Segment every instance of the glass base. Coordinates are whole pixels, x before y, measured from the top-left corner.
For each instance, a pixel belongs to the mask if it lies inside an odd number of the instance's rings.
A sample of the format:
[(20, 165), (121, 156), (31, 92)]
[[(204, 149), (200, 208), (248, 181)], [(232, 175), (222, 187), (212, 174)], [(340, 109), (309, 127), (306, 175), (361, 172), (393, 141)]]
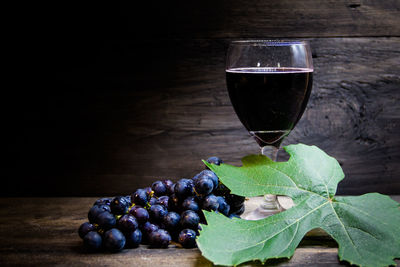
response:
[[(294, 206), (294, 204), (291, 198), (287, 196), (277, 196), (278, 209), (265, 209), (265, 204), (269, 202), (265, 200), (265, 196), (261, 196), (257, 197), (253, 197), (245, 201), (245, 211), (241, 217), (242, 219), (251, 220), (259, 220), (289, 209)], [(266, 205), (269, 207), (269, 204)]]

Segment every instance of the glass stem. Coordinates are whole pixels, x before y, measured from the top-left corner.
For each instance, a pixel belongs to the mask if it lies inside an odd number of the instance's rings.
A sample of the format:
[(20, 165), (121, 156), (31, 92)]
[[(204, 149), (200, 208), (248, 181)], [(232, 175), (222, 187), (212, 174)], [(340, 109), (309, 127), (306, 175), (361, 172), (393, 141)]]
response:
[[(268, 194), (264, 195), (264, 200), (260, 207), (263, 211), (270, 213), (276, 213), (280, 211), (281, 209), (277, 199), (277, 196), (272, 194)], [(274, 146), (265, 146), (261, 148), (261, 154), (266, 156), (270, 158), (271, 160), (276, 161), (279, 148)]]
[(265, 146), (261, 148), (261, 154), (266, 156), (270, 158), (272, 161), (276, 161), (277, 155), (279, 148), (278, 148), (274, 146)]

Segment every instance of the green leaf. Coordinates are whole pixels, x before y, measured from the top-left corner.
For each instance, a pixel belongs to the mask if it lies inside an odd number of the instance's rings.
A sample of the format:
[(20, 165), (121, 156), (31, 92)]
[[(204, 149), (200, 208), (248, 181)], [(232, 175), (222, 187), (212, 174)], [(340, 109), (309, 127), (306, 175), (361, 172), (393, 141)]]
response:
[(296, 204), (293, 208), (261, 220), (251, 221), (240, 219), (230, 219), (220, 214), (205, 212), (208, 225), (202, 225), (203, 229), (197, 241), (198, 246), (204, 256), (216, 264), (225, 265), (237, 265), (247, 261), (258, 260), (262, 262), (272, 258), (290, 258), (306, 233), (315, 228), (322, 228), (337, 241), (339, 248), (339, 259), (361, 266), (385, 266), (396, 264), (392, 259), (400, 257), (400, 204), (386, 196), (376, 193), (347, 197), (335, 197), (337, 185), (344, 177), (343, 171), (337, 161), (315, 146), (308, 146), (299, 144), (288, 146), (284, 148), (290, 155), (290, 159), (286, 162), (274, 162), (262, 155), (251, 155), (243, 158), (243, 167), (236, 167), (225, 164), (217, 165), (205, 164), (215, 172), (223, 183), (230, 188), (233, 194), (250, 197), (269, 193), (290, 196)]

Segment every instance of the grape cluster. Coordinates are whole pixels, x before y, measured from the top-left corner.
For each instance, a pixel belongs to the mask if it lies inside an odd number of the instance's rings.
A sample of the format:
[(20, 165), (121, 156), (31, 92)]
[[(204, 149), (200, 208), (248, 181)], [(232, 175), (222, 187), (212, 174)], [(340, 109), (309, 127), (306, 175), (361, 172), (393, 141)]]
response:
[[(191, 248), (197, 246), (195, 241), (201, 229), (200, 223), (205, 224), (205, 218), (202, 210), (218, 212), (230, 218), (239, 217), (244, 211), (244, 197), (231, 194), (229, 189), (222, 184), (215, 173), (207, 168), (190, 179), (181, 179), (174, 183), (170, 180), (155, 181), (152, 186), (137, 190), (129, 196), (117, 196), (113, 198), (102, 198), (97, 200), (88, 212), (88, 222), (83, 223), (78, 230), (79, 235), (83, 240), (84, 246), (90, 251), (105, 249), (112, 252), (116, 252), (126, 248), (134, 248), (143, 243), (155, 248), (167, 248), (171, 241), (180, 243), (182, 247)], [(207, 162), (219, 165), (223, 162), (217, 157), (210, 157)]]

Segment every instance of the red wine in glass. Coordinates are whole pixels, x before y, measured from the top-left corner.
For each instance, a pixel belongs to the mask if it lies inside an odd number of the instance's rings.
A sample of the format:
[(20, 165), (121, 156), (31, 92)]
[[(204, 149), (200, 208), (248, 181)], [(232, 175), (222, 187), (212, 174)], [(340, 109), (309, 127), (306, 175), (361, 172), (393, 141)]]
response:
[(228, 91), (233, 107), (241, 122), (261, 147), (268, 146), (268, 145), (278, 147), (283, 139), (294, 127), (304, 112), (312, 87), (312, 78), (313, 70), (305, 68), (237, 68), (226, 70), (226, 78)]

